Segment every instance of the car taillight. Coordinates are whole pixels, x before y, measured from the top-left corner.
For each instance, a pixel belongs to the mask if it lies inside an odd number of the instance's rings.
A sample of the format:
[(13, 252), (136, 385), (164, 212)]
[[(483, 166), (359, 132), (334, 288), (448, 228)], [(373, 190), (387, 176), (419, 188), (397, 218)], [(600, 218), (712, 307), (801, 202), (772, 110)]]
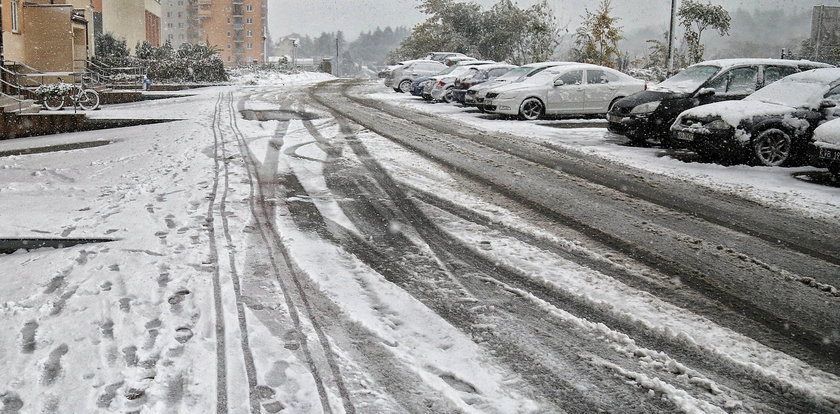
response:
[(438, 86), (445, 86), (446, 84), (445, 82), (441, 81), (439, 81), (438, 84)]
[(648, 85), (646, 82), (644, 85), (644, 89), (645, 91), (648, 90)]

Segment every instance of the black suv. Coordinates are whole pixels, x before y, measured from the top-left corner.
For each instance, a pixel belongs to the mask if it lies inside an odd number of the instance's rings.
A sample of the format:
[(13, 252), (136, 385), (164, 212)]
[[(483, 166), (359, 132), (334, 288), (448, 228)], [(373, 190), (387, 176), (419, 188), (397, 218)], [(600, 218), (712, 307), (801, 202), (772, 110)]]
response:
[(635, 143), (644, 143), (648, 138), (658, 139), (663, 146), (669, 147), (678, 144), (670, 140), (669, 129), (679, 114), (688, 109), (701, 105), (728, 100), (740, 100), (761, 88), (791, 74), (810, 69), (832, 67), (832, 65), (802, 60), (764, 59), (724, 59), (703, 62), (693, 65), (676, 75), (644, 91), (632, 95), (615, 102), (607, 116), (610, 131), (627, 137)]

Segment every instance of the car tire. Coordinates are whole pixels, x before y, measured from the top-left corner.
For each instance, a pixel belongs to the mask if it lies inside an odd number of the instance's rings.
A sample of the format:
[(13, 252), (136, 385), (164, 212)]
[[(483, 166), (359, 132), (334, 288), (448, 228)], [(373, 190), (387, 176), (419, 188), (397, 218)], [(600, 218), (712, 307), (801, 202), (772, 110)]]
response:
[(768, 128), (754, 135), (751, 144), (753, 162), (757, 165), (770, 166), (784, 166), (792, 157), (793, 143), (790, 134), (783, 130), (778, 128)]
[(544, 105), (539, 99), (535, 98), (527, 98), (520, 104), (519, 111), (519, 120), (536, 120), (542, 118), (544, 114)]
[(392, 89), (394, 90), (394, 91), (399, 93), (403, 93), (402, 92), (399, 87), (396, 87)]
[(411, 81), (407, 79), (400, 82), (397, 89), (400, 91), (398, 92), (406, 93), (410, 92), (411, 86)]
[(453, 93), (453, 89), (454, 88), (450, 87), (444, 91), (444, 94), (442, 98), (442, 102), (448, 103), (452, 103), (454, 99)]
[(486, 113), (487, 112), (483, 105), (481, 104), (479, 104), (476, 106), (480, 113)]
[(840, 162), (831, 162), (828, 166), (828, 168), (829, 172), (836, 176), (840, 175)]

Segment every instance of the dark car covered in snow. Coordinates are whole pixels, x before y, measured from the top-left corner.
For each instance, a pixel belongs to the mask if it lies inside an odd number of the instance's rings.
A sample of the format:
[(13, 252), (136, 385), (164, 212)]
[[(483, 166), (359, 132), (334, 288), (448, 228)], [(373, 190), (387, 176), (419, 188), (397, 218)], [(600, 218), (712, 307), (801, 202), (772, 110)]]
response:
[(716, 102), (742, 99), (752, 93), (786, 76), (805, 70), (832, 66), (827, 64), (801, 60), (763, 59), (723, 59), (703, 62), (693, 65), (668, 79), (641, 92), (629, 96), (616, 102), (607, 115), (609, 131), (623, 135), (637, 143), (643, 143), (648, 139), (659, 139), (664, 146), (671, 146), (668, 131), (673, 122), (681, 112), (697, 106)]
[(796, 159), (803, 159), (812, 148), (814, 131), (821, 123), (838, 117), (837, 106), (840, 102), (840, 67), (812, 70), (791, 75), (752, 94), (743, 100), (722, 102), (700, 106), (681, 113), (671, 128), (672, 138), (682, 143), (705, 158), (724, 161), (731, 163), (749, 162), (756, 165), (773, 166), (785, 165)]

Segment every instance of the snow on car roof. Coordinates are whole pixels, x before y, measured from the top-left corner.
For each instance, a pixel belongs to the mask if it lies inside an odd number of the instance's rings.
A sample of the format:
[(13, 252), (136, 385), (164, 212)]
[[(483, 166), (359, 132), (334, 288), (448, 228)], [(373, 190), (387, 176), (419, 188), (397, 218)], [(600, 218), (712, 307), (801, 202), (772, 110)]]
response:
[(791, 82), (811, 82), (824, 84), (828, 85), (840, 80), (840, 68), (821, 68), (819, 69), (814, 69), (801, 72), (785, 77), (780, 81)]
[(534, 68), (540, 68), (544, 67), (559, 66), (572, 65), (581, 64), (577, 62), (555, 61), (548, 62), (539, 62), (523, 65), (523, 67)]
[(764, 58), (730, 58), (728, 59), (719, 59), (700, 62), (692, 66), (710, 65), (717, 66), (724, 68), (728, 68), (733, 66), (754, 64), (752, 65), (764, 65), (779, 64), (796, 66), (800, 64), (806, 64), (826, 67), (827, 69), (833, 65), (805, 60), (780, 59)]

